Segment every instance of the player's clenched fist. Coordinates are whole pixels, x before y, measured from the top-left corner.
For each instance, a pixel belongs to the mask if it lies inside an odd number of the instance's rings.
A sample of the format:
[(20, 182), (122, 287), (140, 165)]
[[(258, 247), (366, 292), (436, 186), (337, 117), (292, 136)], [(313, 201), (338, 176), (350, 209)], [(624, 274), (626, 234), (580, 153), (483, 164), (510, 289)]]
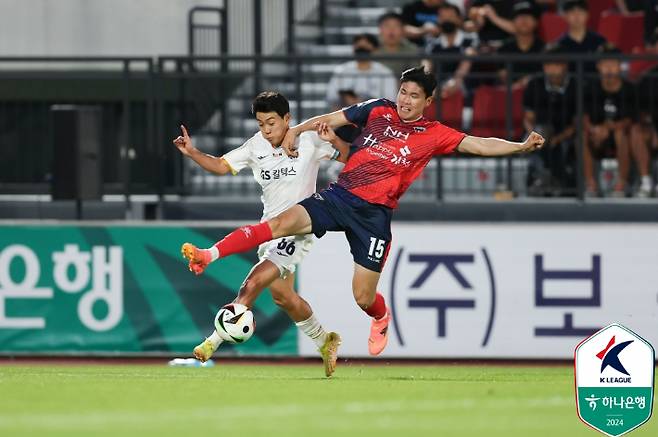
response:
[(184, 125), (180, 125), (183, 136), (179, 136), (172, 141), (176, 146), (184, 155), (189, 156), (192, 152), (194, 148), (190, 138), (186, 129)]
[(545, 140), (541, 135), (534, 131), (530, 133), (530, 134), (524, 143), (521, 152), (531, 152), (536, 150), (541, 149), (544, 144)]

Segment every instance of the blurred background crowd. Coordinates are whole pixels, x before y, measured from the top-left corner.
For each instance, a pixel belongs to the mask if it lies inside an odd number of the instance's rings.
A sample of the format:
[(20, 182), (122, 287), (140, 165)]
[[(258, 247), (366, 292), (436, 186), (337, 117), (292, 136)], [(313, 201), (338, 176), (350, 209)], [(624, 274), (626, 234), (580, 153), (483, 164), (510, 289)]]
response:
[[(496, 98), (498, 88), (510, 84), (514, 108), (513, 139), (519, 139), (534, 129), (549, 138), (548, 147), (532, 158), (527, 176), (528, 194), (539, 196), (573, 190), (576, 182), (576, 91), (575, 86), (576, 64), (568, 61), (575, 55), (600, 54), (599, 60), (585, 63), (580, 76), (585, 79), (582, 125), (582, 158), (587, 197), (600, 195), (596, 172), (597, 163), (603, 158), (615, 159), (618, 171), (610, 197), (650, 197), (655, 190), (651, 164), (658, 150), (658, 96), (654, 91), (658, 83), (654, 74), (658, 61), (622, 62), (621, 54), (658, 54), (658, 34), (656, 30), (656, 2), (652, 0), (563, 0), (523, 0), (519, 1), (479, 0), (470, 1), (418, 0), (404, 5), (399, 11), (391, 10), (377, 17), (378, 34), (360, 33), (353, 36), (352, 45), (355, 60), (337, 66), (330, 79), (326, 99), (335, 108), (382, 96), (394, 100), (397, 89), (396, 79), (404, 70), (422, 62), (429, 71), (439, 68), (440, 86), (435, 97), (445, 102), (445, 114), (437, 115), (435, 106), (429, 107), (426, 116), (475, 134), (505, 136), (505, 127), (483, 124), (504, 108), (505, 100)], [(496, 62), (498, 55), (549, 54), (544, 61)], [(391, 55), (409, 55), (408, 59), (385, 59)], [(355, 132), (341, 132), (348, 140)], [(445, 55), (463, 55), (459, 60)], [(482, 62), (482, 56), (489, 56), (491, 60)]]
[[(424, 116), (472, 135), (520, 140), (535, 129), (547, 138), (547, 146), (538, 153), (500, 158), (483, 158), (457, 154), (432, 160), (407, 193), (401, 205), (408, 219), (424, 219), (449, 212), (454, 219), (461, 219), (460, 201), (510, 214), (533, 214), (539, 204), (560, 218), (565, 204), (576, 214), (584, 204), (637, 220), (639, 208), (654, 220), (653, 204), (658, 196), (658, 0), (176, 0), (163, 7), (160, 0), (57, 0), (6, 0), (0, 8), (13, 16), (0, 31), (0, 218), (227, 218), (228, 210), (213, 208), (214, 202), (235, 202), (248, 218), (259, 208), (260, 188), (246, 171), (229, 178), (209, 174), (182, 157), (170, 143), (185, 122), (198, 148), (217, 157), (241, 145), (259, 129), (250, 109), (253, 97), (264, 90), (280, 91), (289, 99), (293, 123), (374, 97), (395, 100), (402, 71), (422, 64), (440, 83)], [(333, 164), (320, 171), (319, 188), (336, 179), (341, 166)], [(348, 142), (359, 133), (349, 126), (338, 132)]]

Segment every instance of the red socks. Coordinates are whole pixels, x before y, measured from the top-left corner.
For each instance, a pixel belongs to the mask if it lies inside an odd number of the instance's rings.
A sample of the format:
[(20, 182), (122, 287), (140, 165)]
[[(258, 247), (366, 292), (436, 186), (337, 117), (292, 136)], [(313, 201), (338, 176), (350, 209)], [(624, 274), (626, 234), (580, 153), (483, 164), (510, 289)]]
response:
[(250, 225), (239, 228), (227, 235), (220, 241), (214, 245), (219, 251), (220, 258), (226, 257), (236, 253), (244, 252), (257, 247), (261, 244), (272, 239), (272, 232), (267, 221), (256, 225)]
[(377, 291), (374, 302), (368, 308), (364, 310), (369, 316), (376, 319), (380, 319), (386, 315), (387, 310), (385, 300), (383, 296)]

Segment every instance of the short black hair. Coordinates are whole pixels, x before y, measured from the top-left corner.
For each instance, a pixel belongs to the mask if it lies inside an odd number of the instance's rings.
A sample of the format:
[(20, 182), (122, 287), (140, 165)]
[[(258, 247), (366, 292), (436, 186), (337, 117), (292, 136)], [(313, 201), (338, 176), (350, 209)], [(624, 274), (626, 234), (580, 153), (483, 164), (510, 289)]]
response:
[(288, 100), (279, 92), (271, 91), (266, 91), (258, 94), (252, 102), (252, 115), (256, 116), (256, 113), (261, 112), (261, 113), (276, 112), (282, 119), (286, 114), (290, 113), (290, 108)]
[(362, 33), (354, 36), (352, 40), (352, 44), (354, 44), (363, 39), (367, 40), (368, 42), (376, 48), (379, 47), (379, 43), (378, 38), (374, 35), (370, 33)]
[(462, 18), (462, 13), (459, 7), (454, 4), (450, 3), (443, 3), (438, 9), (439, 12), (444, 9), (448, 9), (454, 11), (458, 17)]
[(409, 69), (403, 72), (400, 78), (400, 83), (410, 82), (414, 82), (420, 86), (424, 90), (426, 97), (432, 96), (437, 85), (436, 79), (432, 73), (425, 71), (423, 66), (413, 68)]
[(586, 0), (568, 0), (566, 1), (565, 1), (562, 7), (563, 11), (566, 12), (576, 8), (579, 8), (588, 11), (589, 9), (588, 4)]
[(404, 24), (404, 20), (401, 14), (398, 13), (394, 11), (388, 11), (380, 16), (379, 17), (377, 22), (379, 27), (383, 22), (387, 20), (392, 19), (399, 20), (400, 24)]

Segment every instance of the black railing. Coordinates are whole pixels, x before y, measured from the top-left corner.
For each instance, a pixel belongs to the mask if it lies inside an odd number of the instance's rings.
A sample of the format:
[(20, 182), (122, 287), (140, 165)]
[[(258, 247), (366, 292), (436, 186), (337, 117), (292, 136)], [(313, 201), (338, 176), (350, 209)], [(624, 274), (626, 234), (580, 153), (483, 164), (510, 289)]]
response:
[[(318, 67), (345, 62), (349, 57), (299, 55), (257, 56), (208, 56), (145, 58), (0, 58), (0, 194), (24, 193), (49, 194), (53, 153), (48, 111), (52, 104), (97, 105), (103, 109), (102, 172), (103, 192), (121, 194), (153, 193), (202, 194), (257, 198), (258, 191), (250, 177), (218, 179), (205, 175), (183, 159), (171, 143), (183, 122), (188, 126), (198, 146), (205, 151), (220, 155), (250, 137), (258, 128), (250, 113), (250, 103), (253, 96), (264, 89), (279, 89), (290, 99), (294, 118), (298, 121), (331, 110), (322, 92), (330, 75), (330, 69)], [(480, 113), (475, 113), (468, 124), (466, 119), (452, 120), (446, 110), (455, 109), (449, 101), (436, 99), (435, 115), (453, 127), (473, 133), (502, 132), (501, 136), (517, 140), (525, 134), (518, 117), (518, 92), (511, 86), (519, 76), (513, 73), (515, 65), (541, 62), (551, 59), (568, 61), (576, 66), (569, 74), (576, 91), (575, 107), (574, 182), (563, 194), (584, 198), (585, 187), (582, 170), (583, 120), (587, 108), (585, 84), (597, 79), (595, 74), (584, 69), (585, 65), (598, 59), (596, 55), (547, 56), (543, 55), (492, 55), (467, 58), (475, 64), (505, 66), (513, 72), (501, 83), (496, 72), (474, 72), (468, 78), (487, 86), (496, 108), (492, 117), (479, 119)], [(490, 196), (497, 191), (517, 196), (526, 194), (527, 156), (483, 160), (464, 157), (436, 160), (411, 190), (411, 195), (424, 200), (442, 200), (463, 195)], [(448, 77), (442, 65), (464, 59), (456, 54), (431, 58), (439, 84)], [(465, 91), (465, 106), (478, 110), (472, 95), (485, 89), (475, 86)], [(620, 56), (623, 61), (658, 61), (656, 55)], [(415, 66), (420, 59), (410, 56), (397, 56)], [(658, 102), (658, 89), (640, 91), (656, 94), (653, 100)], [(658, 114), (650, 113), (656, 121)]]
[(0, 192), (7, 194), (44, 194), (50, 192), (53, 175), (52, 171), (54, 158), (53, 131), (51, 108), (57, 105), (81, 105), (98, 107), (102, 112), (101, 120), (102, 178), (105, 193), (128, 194), (142, 192), (152, 192), (158, 179), (152, 164), (157, 156), (155, 141), (154, 102), (155, 72), (152, 59), (147, 58), (0, 58)]
[(188, 13), (188, 52), (190, 56), (221, 56), (228, 54), (228, 32), (227, 11), (226, 6), (221, 8), (198, 6), (190, 9)]

